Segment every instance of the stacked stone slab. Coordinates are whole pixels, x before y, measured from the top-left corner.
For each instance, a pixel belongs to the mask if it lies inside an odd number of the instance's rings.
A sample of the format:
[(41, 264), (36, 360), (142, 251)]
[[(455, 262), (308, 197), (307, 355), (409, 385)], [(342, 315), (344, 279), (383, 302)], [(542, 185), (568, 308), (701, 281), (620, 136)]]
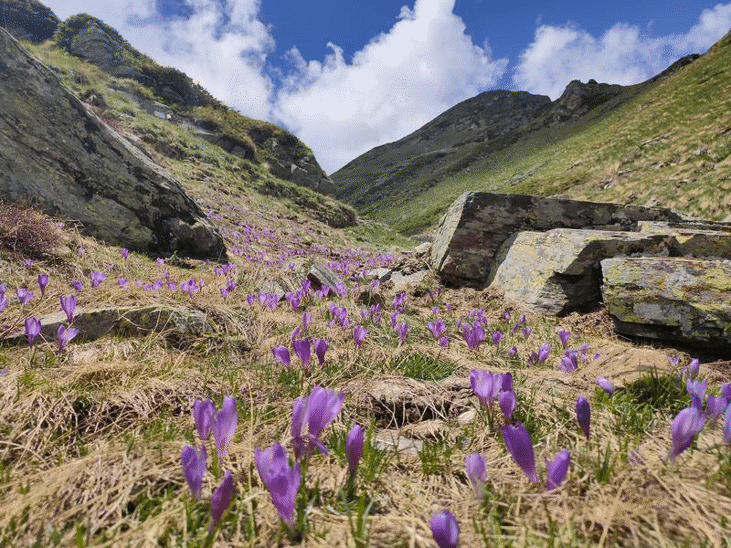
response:
[(466, 193), (455, 202), (442, 220), (432, 248), (432, 265), (446, 282), (463, 285), (500, 287), (507, 297), (536, 312), (555, 315), (595, 308), (603, 301), (621, 333), (704, 345), (731, 350), (731, 224), (692, 220), (670, 210), (527, 196)]
[(683, 217), (670, 209), (652, 208), (606, 203), (597, 203), (567, 199), (536, 196), (466, 192), (453, 203), (440, 221), (432, 247), (431, 264), (445, 282), (458, 285), (484, 286), (488, 279), (495, 257), (503, 243), (513, 234), (523, 231), (543, 231), (560, 228), (619, 230), (636, 230), (638, 221), (682, 221)]

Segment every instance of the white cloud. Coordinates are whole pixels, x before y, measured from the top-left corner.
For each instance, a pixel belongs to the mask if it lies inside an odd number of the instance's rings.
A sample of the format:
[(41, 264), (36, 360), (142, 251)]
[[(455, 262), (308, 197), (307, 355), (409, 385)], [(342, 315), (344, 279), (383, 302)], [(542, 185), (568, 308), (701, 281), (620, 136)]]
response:
[(275, 115), (313, 149), (321, 165), (330, 172), (362, 153), (378, 145), (400, 138), (421, 126), (454, 104), (493, 86), (505, 71), (507, 59), (493, 60), (489, 48), (476, 46), (465, 32), (465, 25), (459, 17), (453, 14), (454, 0), (416, 0), (413, 10), (405, 5), (401, 10), (397, 21), (389, 31), (376, 37), (348, 61), (339, 46), (328, 43), (331, 53), (322, 61), (306, 61), (296, 48), (288, 52), (293, 67), (277, 96)]
[(662, 71), (678, 58), (691, 53), (702, 53), (723, 36), (731, 27), (731, 4), (718, 4), (714, 8), (703, 10), (699, 22), (686, 33), (653, 38), (643, 35), (638, 27), (620, 23), (613, 26), (598, 38), (572, 24), (557, 26), (542, 25), (537, 28), (533, 42), (521, 53), (520, 60), (513, 73), (513, 83), (516, 88), (534, 93), (548, 95), (553, 99), (560, 96), (568, 82), (575, 79), (586, 81), (593, 78), (598, 81), (628, 85), (643, 81)]
[(178, 68), (199, 83), (221, 101), (248, 116), (263, 119), (270, 118), (273, 85), (264, 71), (264, 64), (268, 54), (274, 49), (274, 42), (268, 30), (258, 19), (260, 0), (185, 0), (191, 14), (188, 18), (175, 18), (163, 19), (156, 10), (154, 0), (137, 1), (126, 3), (113, 0), (86, 2), (71, 0), (43, 0), (62, 20), (76, 13), (87, 13), (102, 20), (114, 28), (137, 49), (148, 55), (162, 65)]

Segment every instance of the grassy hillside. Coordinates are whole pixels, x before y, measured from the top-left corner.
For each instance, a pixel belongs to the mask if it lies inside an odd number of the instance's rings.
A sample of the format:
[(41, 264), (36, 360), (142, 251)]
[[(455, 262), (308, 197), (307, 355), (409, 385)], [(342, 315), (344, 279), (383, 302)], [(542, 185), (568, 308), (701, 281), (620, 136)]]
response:
[(493, 154), (475, 146), (471, 156), (467, 153), (461, 164), (445, 166), (448, 172), (435, 171), (413, 179), (405, 174), (397, 191), (386, 200), (363, 211), (405, 233), (426, 230), (435, 223), (449, 204), (465, 190), (561, 195), (596, 200), (672, 207), (699, 217), (721, 220), (731, 216), (731, 194), (727, 191), (731, 184), (731, 125), (731, 34), (728, 34), (704, 55), (665, 78), (626, 88), (623, 94), (573, 122), (526, 133), (513, 144)]

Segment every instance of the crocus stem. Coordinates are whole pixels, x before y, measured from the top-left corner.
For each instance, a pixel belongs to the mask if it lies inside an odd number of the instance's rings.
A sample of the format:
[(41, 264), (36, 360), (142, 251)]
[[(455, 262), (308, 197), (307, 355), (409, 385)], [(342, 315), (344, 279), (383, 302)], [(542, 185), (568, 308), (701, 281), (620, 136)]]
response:
[(220, 472), (220, 466), (217, 451), (213, 451), (212, 454), (212, 469), (214, 476), (217, 482), (219, 480)]

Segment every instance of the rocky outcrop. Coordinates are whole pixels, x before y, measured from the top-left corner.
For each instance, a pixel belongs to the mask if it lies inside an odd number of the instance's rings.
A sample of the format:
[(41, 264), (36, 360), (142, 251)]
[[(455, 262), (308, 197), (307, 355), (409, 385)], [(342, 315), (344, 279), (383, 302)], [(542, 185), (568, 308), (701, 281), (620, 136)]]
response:
[(495, 259), (491, 275), (491, 285), (502, 288), (505, 297), (519, 302), (533, 312), (558, 315), (595, 308), (601, 300), (601, 279), (600, 260), (612, 257), (639, 254), (668, 255), (673, 244), (673, 237), (668, 234), (650, 234), (646, 233), (577, 229), (556, 229), (545, 232), (522, 231), (507, 239)]
[(466, 192), (453, 203), (440, 221), (431, 250), (431, 265), (446, 283), (481, 286), (486, 283), (498, 250), (511, 235), (521, 231), (543, 231), (559, 228), (583, 228), (609, 230), (635, 230), (639, 221), (682, 221), (683, 217), (679, 214), (667, 209), (632, 206), (536, 196)]
[(712, 260), (644, 257), (640, 258), (617, 258), (602, 260), (601, 265), (603, 280), (602, 292), (606, 309), (614, 319), (616, 331), (629, 335), (646, 337), (668, 341), (701, 344), (707, 349), (731, 351), (731, 260)]
[(569, 83), (562, 94), (552, 105), (543, 122), (546, 125), (551, 126), (581, 117), (597, 106), (621, 94), (624, 88), (622, 85), (599, 83), (592, 79), (585, 84), (578, 80), (574, 80)]
[(226, 255), (222, 238), (192, 199), (187, 196), (177, 182), (127, 140), (88, 111), (80, 101), (60, 83), (54, 73), (33, 58), (6, 32), (0, 29), (0, 198), (8, 201), (32, 203), (48, 214), (77, 220), (82, 223), (84, 232), (107, 242), (145, 252), (174, 253), (204, 258), (217, 258)]
[(0, 27), (4, 28), (18, 40), (25, 40), (38, 43), (50, 39), (53, 35), (60, 21), (52, 10), (36, 0), (1, 0), (0, 5)]
[(60, 24), (55, 38), (58, 45), (70, 53), (96, 65), (104, 71), (115, 76), (123, 78), (131, 78), (154, 91), (158, 96), (171, 103), (187, 106), (220, 105), (209, 93), (184, 73), (172, 67), (162, 67), (133, 48), (117, 31), (100, 20), (85, 14), (77, 14)]

